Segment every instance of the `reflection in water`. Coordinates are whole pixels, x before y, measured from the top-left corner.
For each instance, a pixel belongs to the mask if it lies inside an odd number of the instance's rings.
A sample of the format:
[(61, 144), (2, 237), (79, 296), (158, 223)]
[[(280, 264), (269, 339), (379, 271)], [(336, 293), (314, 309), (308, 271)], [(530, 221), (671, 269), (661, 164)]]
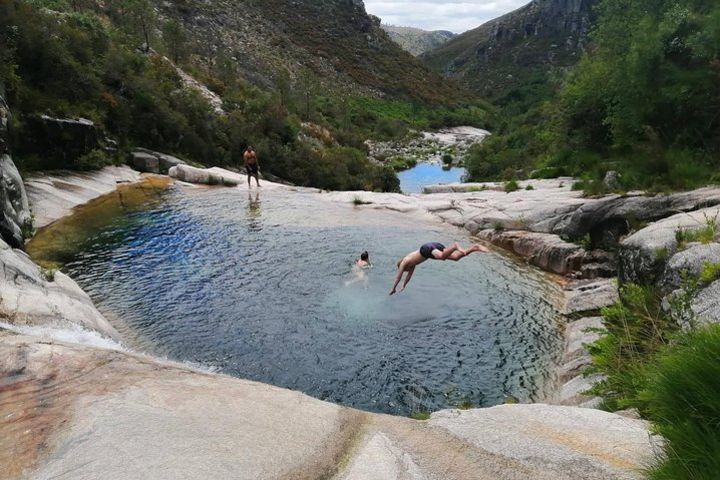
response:
[[(393, 297), (388, 296), (398, 258), (428, 240), (468, 242), (460, 231), (387, 212), (324, 202), (318, 195), (298, 192), (264, 191), (261, 209), (259, 193), (250, 194), (245, 212), (236, 208), (245, 195), (237, 189), (184, 190), (171, 190), (162, 201), (121, 217), (101, 229), (73, 255), (66, 268), (103, 310), (121, 318), (131, 347), (217, 369), (225, 373), (295, 389), (323, 399), (373, 411), (402, 414), (453, 407), (465, 402), (480, 406), (502, 403), (509, 395), (527, 401), (537, 393), (560, 347), (560, 335), (552, 307), (543, 300), (543, 283), (494, 254), (478, 255), (452, 265), (434, 261), (417, 272), (409, 289)], [(365, 249), (371, 252), (374, 266), (364, 280), (347, 285), (349, 264)]]
[(256, 232), (262, 230), (261, 213), (260, 191), (258, 190), (252, 191), (248, 190), (248, 200), (247, 211), (248, 225), (249, 229)]

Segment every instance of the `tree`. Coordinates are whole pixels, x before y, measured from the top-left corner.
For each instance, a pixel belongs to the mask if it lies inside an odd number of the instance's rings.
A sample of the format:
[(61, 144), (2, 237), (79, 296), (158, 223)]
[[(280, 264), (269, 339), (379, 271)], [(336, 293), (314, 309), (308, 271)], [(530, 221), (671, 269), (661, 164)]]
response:
[(182, 23), (174, 19), (170, 19), (163, 27), (163, 40), (170, 57), (176, 65), (177, 64), (186, 57), (188, 40), (187, 33)]

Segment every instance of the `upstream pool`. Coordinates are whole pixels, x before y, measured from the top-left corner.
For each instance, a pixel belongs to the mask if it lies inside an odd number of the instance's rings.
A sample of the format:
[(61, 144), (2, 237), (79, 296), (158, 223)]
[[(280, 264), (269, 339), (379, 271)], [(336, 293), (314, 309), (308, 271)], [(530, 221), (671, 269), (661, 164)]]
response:
[[(63, 268), (90, 294), (100, 309), (113, 320), (131, 348), (203, 366), (227, 374), (293, 389), (326, 400), (371, 411), (405, 415), (460, 406), (490, 406), (511, 398), (526, 402), (539, 396), (561, 348), (561, 333), (543, 278), (497, 254), (475, 254), (457, 263), (430, 261), (418, 267), (407, 291), (388, 297), (398, 258), (428, 241), (470, 243), (471, 239), (462, 231), (427, 219), (350, 204), (332, 203), (321, 194), (284, 190), (200, 189), (173, 187), (151, 200), (95, 223), (79, 215), (74, 227), (82, 236), (47, 229), (39, 236), (54, 239), (42, 254), (65, 264)], [(364, 250), (369, 251), (373, 266), (366, 280), (352, 283), (351, 263)]]

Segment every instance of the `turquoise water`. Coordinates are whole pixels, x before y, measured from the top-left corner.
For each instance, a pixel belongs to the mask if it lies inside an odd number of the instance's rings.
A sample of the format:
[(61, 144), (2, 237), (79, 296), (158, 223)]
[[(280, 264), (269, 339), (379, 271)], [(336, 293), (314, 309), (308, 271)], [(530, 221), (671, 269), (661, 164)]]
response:
[[(389, 297), (397, 259), (427, 241), (469, 243), (464, 233), (446, 225), (413, 221), (400, 214), (326, 201), (316, 194), (275, 191), (248, 194), (237, 189), (172, 189), (160, 200), (118, 219), (82, 244), (66, 268), (104, 311), (122, 322), (117, 326), (135, 349), (205, 366), (232, 375), (302, 391), (319, 398), (371, 411), (406, 415), (418, 411), (432, 411), (465, 403), (480, 406), (499, 404), (511, 396), (523, 401), (532, 399), (541, 388), (561, 346), (561, 333), (541, 279), (496, 254), (474, 254), (459, 262), (429, 261), (419, 266), (406, 292)], [(352, 283), (351, 263), (362, 250), (368, 250), (374, 266), (364, 281)]]
[(415, 167), (398, 173), (402, 192), (407, 193), (422, 193), (422, 188), (427, 185), (443, 183), (453, 183), (460, 182), (466, 171), (462, 168), (455, 167), (448, 170), (443, 170), (441, 166), (436, 164), (420, 163)]

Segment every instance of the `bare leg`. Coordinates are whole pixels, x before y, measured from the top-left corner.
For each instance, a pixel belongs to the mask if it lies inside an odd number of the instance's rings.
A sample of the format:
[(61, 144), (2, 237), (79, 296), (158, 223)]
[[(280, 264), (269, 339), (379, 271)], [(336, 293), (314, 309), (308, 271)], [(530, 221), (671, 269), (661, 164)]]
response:
[(434, 258), (441, 260), (445, 260), (451, 257), (454, 253), (458, 251), (462, 251), (457, 243), (454, 243), (451, 247), (447, 247), (441, 252), (438, 250), (434, 250), (433, 253)]
[(453, 252), (449, 258), (448, 256), (448, 260), (457, 261), (472, 253), (477, 252), (485, 252), (490, 251), (485, 247), (479, 244), (475, 244), (465, 250), (459, 249)]
[(258, 187), (260, 187), (259, 180), (259, 175), (257, 174), (253, 175), (255, 176), (256, 183)]

